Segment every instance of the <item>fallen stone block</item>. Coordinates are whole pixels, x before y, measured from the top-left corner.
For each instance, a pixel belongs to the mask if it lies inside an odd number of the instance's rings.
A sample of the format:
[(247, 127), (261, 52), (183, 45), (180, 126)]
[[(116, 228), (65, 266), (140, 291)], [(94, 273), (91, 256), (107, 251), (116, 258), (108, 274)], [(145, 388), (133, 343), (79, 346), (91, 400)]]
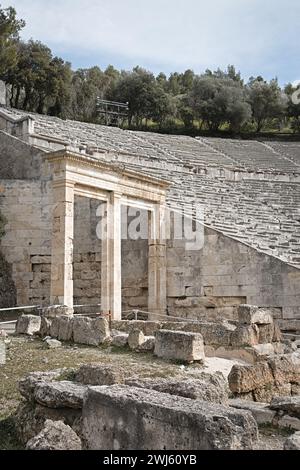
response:
[(278, 384), (289, 382), (297, 384), (300, 384), (300, 357), (296, 352), (291, 354), (286, 354), (272, 357), (268, 361), (268, 362), (273, 373), (275, 380)]
[(74, 309), (70, 307), (59, 305), (55, 306), (52, 306), (43, 308), (41, 312), (41, 315), (48, 318), (54, 318), (58, 316), (67, 315), (68, 315), (72, 316), (74, 312)]
[(227, 382), (223, 375), (221, 373), (211, 374), (202, 373), (199, 378), (195, 379), (175, 380), (177, 379), (126, 379), (125, 384), (129, 386), (154, 390), (160, 392), (192, 399), (218, 403), (223, 404), (227, 403), (228, 399), (229, 390)]
[(300, 431), (300, 419), (290, 416), (286, 415), (279, 419), (277, 423), (278, 427), (285, 429), (293, 430), (296, 431)]
[(86, 364), (81, 366), (75, 377), (76, 381), (82, 384), (87, 385), (108, 385), (119, 384), (124, 383), (125, 377), (124, 371), (118, 368), (112, 366), (108, 366), (100, 364)]
[(126, 334), (120, 334), (112, 337), (111, 345), (117, 347), (124, 347), (128, 345), (128, 335)]
[(166, 330), (179, 331), (198, 333), (202, 334), (205, 346), (209, 346), (222, 347), (220, 346), (229, 347), (231, 344), (231, 334), (236, 328), (235, 326), (230, 324), (226, 322), (218, 323), (207, 322), (203, 321), (204, 322), (166, 322), (162, 323), (162, 329)]
[(82, 448), (80, 439), (70, 427), (66, 425), (61, 421), (56, 421), (46, 420), (44, 428), (39, 434), (28, 442), (26, 446), (27, 450), (80, 450)]
[(60, 377), (61, 375), (66, 369), (58, 369), (58, 370), (47, 372), (33, 372), (29, 374), (24, 378), (19, 381), (19, 392), (26, 400), (30, 401), (34, 401), (34, 392), (37, 385), (41, 383), (48, 382), (52, 381)]
[(84, 395), (88, 387), (82, 385), (67, 381), (58, 381), (56, 382), (43, 382), (36, 384), (34, 391), (34, 397), (35, 401), (44, 406), (51, 408), (71, 408), (78, 409), (82, 408), (83, 400)]
[(128, 336), (128, 344), (130, 349), (134, 350), (141, 346), (145, 341), (145, 337), (144, 333), (140, 330), (136, 329), (132, 329), (134, 330), (131, 330)]
[(274, 333), (274, 324), (272, 323), (270, 324), (263, 325), (261, 324), (257, 325), (258, 329), (258, 336), (259, 344), (273, 343)]
[(109, 326), (107, 320), (103, 318), (92, 319), (87, 317), (77, 317), (75, 316), (73, 320), (73, 339), (75, 343), (88, 345), (93, 346), (98, 346), (106, 342), (110, 337), (109, 330)]
[(64, 315), (65, 316), (58, 317), (53, 320), (53, 322), (58, 321), (59, 325), (58, 326), (58, 339), (61, 341), (72, 341), (73, 337), (73, 317)]
[(300, 418), (300, 396), (294, 396), (292, 397), (288, 396), (286, 397), (282, 397), (274, 398), (271, 403), (270, 406), (271, 409), (276, 410), (284, 411), (286, 414)]
[(41, 324), (41, 318), (40, 316), (28, 315), (22, 315), (18, 320), (16, 326), (16, 333), (18, 334), (22, 334), (32, 336), (37, 333), (39, 332)]
[(156, 321), (129, 320), (112, 320), (111, 327), (116, 330), (124, 332), (128, 334), (133, 330), (137, 329), (143, 332), (145, 336), (154, 336), (156, 331), (161, 328), (161, 323)]
[(90, 387), (84, 401), (83, 412), (83, 436), (87, 449), (94, 450), (167, 450), (252, 449), (257, 439), (257, 426), (255, 420), (249, 412), (237, 410), (213, 403), (177, 397), (175, 401), (173, 395), (121, 385), (114, 385), (109, 387)]
[(300, 450), (300, 432), (297, 432), (292, 435), (293, 436), (288, 437), (284, 444), (284, 450)]
[(138, 352), (144, 353), (149, 352), (153, 352), (155, 348), (155, 337), (149, 337), (145, 336), (144, 338), (144, 342), (135, 350)]
[(268, 359), (268, 356), (273, 355), (275, 354), (275, 350), (273, 344), (271, 343), (267, 343), (265, 344), (261, 344), (255, 345), (251, 348), (253, 348), (253, 351), (256, 361), (264, 360)]
[(189, 363), (195, 361), (204, 361), (205, 358), (203, 338), (201, 334), (197, 333), (182, 332), (165, 330), (160, 330), (156, 332), (155, 341), (155, 347), (154, 354), (158, 357), (170, 360), (176, 360)]
[(253, 324), (264, 325), (269, 324), (273, 324), (273, 318), (271, 314), (268, 310), (264, 308), (260, 308), (256, 306), (244, 304), (239, 306), (238, 311), (238, 319), (239, 323), (249, 325)]
[(257, 325), (253, 324), (248, 326), (240, 325), (231, 333), (231, 339), (230, 337), (231, 346), (236, 348), (237, 347), (247, 347), (257, 345), (259, 342), (259, 330)]
[(80, 409), (63, 408), (55, 409), (42, 406), (33, 402), (21, 402), (14, 416), (15, 427), (20, 441), (25, 445), (31, 439), (41, 432), (47, 419), (54, 421), (62, 421), (66, 424), (72, 427), (73, 430), (79, 435), (81, 435), (82, 429), (82, 410)]
[(53, 339), (47, 339), (45, 342), (48, 348), (51, 349), (56, 349), (62, 347), (62, 343), (60, 341)]
[(45, 317), (41, 317), (41, 323), (40, 327), (39, 334), (41, 338), (46, 338), (44, 337), (50, 336), (51, 320)]
[(270, 384), (274, 384), (274, 378), (271, 370), (268, 364), (263, 362), (252, 365), (247, 366), (239, 365), (234, 365), (228, 377), (229, 386), (231, 391), (234, 393), (246, 393), (265, 386)]
[(260, 402), (266, 402), (270, 403), (271, 402), (273, 398), (291, 395), (291, 385), (290, 383), (287, 383), (283, 384), (270, 384), (260, 388), (253, 390), (253, 397), (255, 401)]
[(229, 399), (229, 405), (234, 408), (238, 409), (247, 410), (251, 412), (258, 425), (272, 425), (274, 419), (276, 415), (276, 412), (270, 409), (268, 403), (262, 403), (254, 402), (238, 399)]

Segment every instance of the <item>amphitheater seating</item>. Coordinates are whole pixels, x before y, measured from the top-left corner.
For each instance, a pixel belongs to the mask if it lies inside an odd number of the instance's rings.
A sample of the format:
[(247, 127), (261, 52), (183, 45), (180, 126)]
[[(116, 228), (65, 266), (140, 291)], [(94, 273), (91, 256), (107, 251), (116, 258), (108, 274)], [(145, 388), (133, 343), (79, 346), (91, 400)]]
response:
[[(192, 216), (196, 202), (202, 206), (204, 224), (252, 247), (259, 251), (279, 258), (285, 262), (300, 268), (300, 183), (291, 181), (290, 176), (300, 175), (300, 143), (274, 142), (261, 142), (250, 140), (221, 139), (163, 135), (143, 132), (125, 131), (120, 129), (31, 114), (35, 121), (35, 134), (64, 141), (73, 149), (92, 153), (96, 157), (123, 164), (127, 168), (172, 181), (173, 185), (168, 193), (168, 205), (173, 208), (185, 208)], [(226, 168), (243, 171), (244, 179), (236, 181), (232, 178), (209, 176), (195, 170), (200, 168)], [(7, 108), (2, 108), (8, 116), (16, 118), (24, 117), (28, 114)], [(279, 175), (287, 175), (282, 181), (276, 180)]]

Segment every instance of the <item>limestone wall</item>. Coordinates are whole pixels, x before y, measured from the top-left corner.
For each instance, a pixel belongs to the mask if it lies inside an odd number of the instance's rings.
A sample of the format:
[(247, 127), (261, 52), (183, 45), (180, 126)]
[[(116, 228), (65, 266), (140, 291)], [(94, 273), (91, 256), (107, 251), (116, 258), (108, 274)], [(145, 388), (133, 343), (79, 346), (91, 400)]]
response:
[[(256, 304), (260, 306), (272, 306), (276, 317), (285, 319), (300, 318), (300, 271), (270, 256), (258, 253), (253, 249), (209, 229), (205, 229), (204, 249), (196, 251), (185, 251), (185, 241), (178, 240), (169, 242), (167, 252), (167, 285), (169, 314), (174, 316), (212, 320), (219, 318), (236, 319), (237, 306), (242, 303)], [(18, 180), (2, 180), (0, 186), (0, 207), (7, 219), (6, 234), (1, 243), (2, 250), (7, 261), (11, 266), (12, 277), (16, 285), (18, 305), (45, 304), (49, 301), (51, 250), (51, 194), (49, 182)], [(96, 229), (99, 219), (95, 213), (100, 202), (76, 197), (75, 206), (74, 274), (74, 304), (92, 304), (99, 303), (101, 294), (101, 244), (96, 235)], [(122, 245), (122, 275), (123, 311), (135, 308), (147, 310), (147, 271), (148, 267), (147, 254), (147, 240), (123, 240)]]
[(0, 130), (0, 179), (37, 179), (41, 176), (42, 166), (42, 158), (43, 152), (30, 146), (19, 139), (10, 135), (5, 132)]
[(178, 241), (171, 243), (168, 249), (168, 296), (169, 314), (172, 315), (191, 318), (195, 317), (213, 320), (219, 317), (235, 319), (237, 312), (237, 305), (244, 302), (256, 305), (274, 307), (273, 312), (275, 317), (285, 319), (300, 318), (300, 271), (270, 256), (260, 253), (249, 247), (206, 227), (203, 249), (195, 252), (185, 252), (184, 247), (184, 242)]
[(7, 220), (6, 233), (1, 242), (1, 248), (6, 260), (11, 266), (12, 277), (16, 287), (18, 305), (28, 305), (48, 301), (50, 282), (50, 236), (49, 215), (51, 208), (48, 198), (48, 193), (40, 181), (20, 180), (0, 180), (0, 208)]

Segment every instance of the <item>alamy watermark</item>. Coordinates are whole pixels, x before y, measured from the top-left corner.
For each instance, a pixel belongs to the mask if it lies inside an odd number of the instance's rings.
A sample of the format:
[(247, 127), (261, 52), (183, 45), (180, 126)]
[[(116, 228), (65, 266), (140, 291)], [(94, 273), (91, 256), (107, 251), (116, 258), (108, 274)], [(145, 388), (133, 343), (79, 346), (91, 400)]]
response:
[[(153, 224), (150, 223), (149, 211), (133, 207), (122, 206), (121, 215), (121, 240), (138, 240), (155, 239), (159, 232), (159, 238), (166, 241), (173, 240), (183, 240), (186, 251), (194, 251), (202, 249), (204, 244), (204, 216), (203, 205), (196, 203), (183, 205), (179, 208), (171, 208), (167, 206), (157, 209), (161, 212), (159, 219), (153, 214), (155, 220)], [(97, 207), (96, 215), (99, 220), (97, 224), (96, 231), (97, 238), (101, 240), (111, 236), (109, 233), (109, 223), (106, 211), (106, 205), (102, 204)], [(159, 231), (155, 230), (155, 224), (160, 224)], [(154, 228), (152, 233), (149, 231)]]

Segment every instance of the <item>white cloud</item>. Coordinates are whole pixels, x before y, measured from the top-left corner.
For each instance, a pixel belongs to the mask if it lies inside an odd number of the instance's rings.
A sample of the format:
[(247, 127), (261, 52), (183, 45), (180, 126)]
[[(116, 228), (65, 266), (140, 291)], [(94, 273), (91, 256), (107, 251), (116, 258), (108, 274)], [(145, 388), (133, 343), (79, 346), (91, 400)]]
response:
[(296, 0), (288, 0), (284, 3), (279, 0), (187, 0), (183, 1), (175, 0), (104, 0), (11, 0), (1, 2), (4, 7), (13, 3), (20, 17), (25, 18), (27, 23), (23, 36), (41, 40), (60, 50), (76, 51), (78, 55), (87, 54), (94, 58), (102, 53), (109, 54), (140, 63), (164, 64), (165, 70), (192, 67), (198, 72), (208, 67), (225, 66), (230, 63), (234, 63), (240, 68), (253, 69), (259, 72), (260, 67), (272, 70), (276, 62), (280, 63), (279, 52), (284, 53), (285, 48), (296, 51), (297, 29), (300, 17), (300, 2)]

